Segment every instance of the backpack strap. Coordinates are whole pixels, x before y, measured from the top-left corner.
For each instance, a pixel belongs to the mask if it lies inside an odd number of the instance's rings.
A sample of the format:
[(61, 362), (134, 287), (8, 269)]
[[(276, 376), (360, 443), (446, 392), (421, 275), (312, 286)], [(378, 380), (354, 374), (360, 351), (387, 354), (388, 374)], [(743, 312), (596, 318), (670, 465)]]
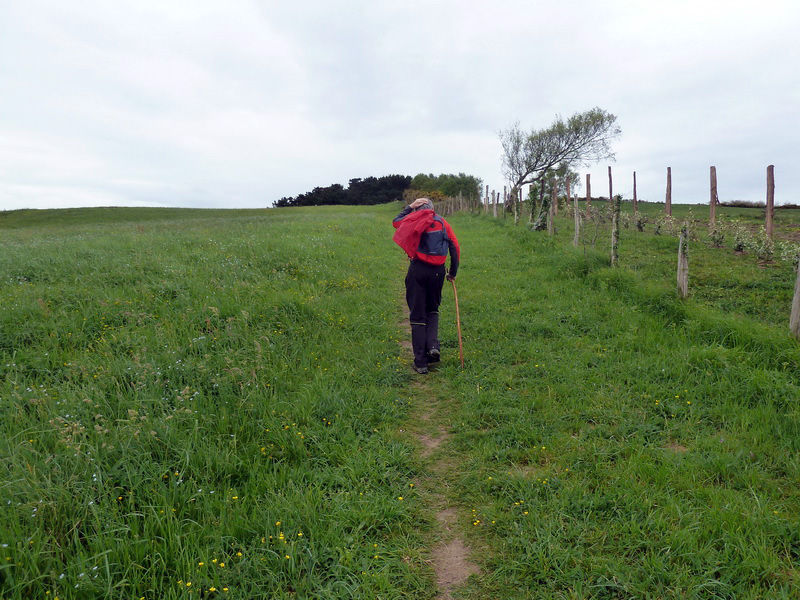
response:
[(445, 242), (450, 242), (449, 237), (447, 233), (447, 226), (446, 228), (444, 222), (443, 218), (438, 215), (434, 215), (434, 221), (439, 222), (442, 226), (442, 230), (444, 237)]

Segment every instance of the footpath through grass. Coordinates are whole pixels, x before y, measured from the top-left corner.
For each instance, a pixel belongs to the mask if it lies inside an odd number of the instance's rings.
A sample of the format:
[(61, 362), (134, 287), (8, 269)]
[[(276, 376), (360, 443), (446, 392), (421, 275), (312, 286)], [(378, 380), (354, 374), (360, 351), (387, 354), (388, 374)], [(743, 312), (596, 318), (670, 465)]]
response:
[[(434, 520), (423, 496), (410, 486), (423, 462), (399, 430), (407, 426), (413, 376), (398, 339), (404, 259), (391, 240), (394, 206), (276, 210), (207, 216), (103, 214), (92, 224), (15, 223), (2, 230), (0, 261), (0, 473), (0, 598), (433, 598), (436, 593), (428, 560)], [(459, 289), (467, 368), (460, 371), (451, 292), (446, 288), (442, 322), (443, 363), (425, 385), (448, 408), (450, 480), (441, 482), (482, 572), (460, 591), (464, 598), (794, 598), (800, 595), (800, 411), (800, 352), (783, 325), (762, 325), (744, 299), (731, 302), (736, 314), (721, 312), (721, 302), (698, 293), (686, 303), (675, 299), (669, 242), (660, 240), (652, 253), (646, 237), (624, 230), (621, 252), (638, 247), (633, 269), (609, 270), (606, 252), (574, 250), (567, 232), (555, 239), (483, 217), (460, 215), (450, 218), (464, 250)], [(767, 270), (755, 269), (749, 294), (755, 303), (783, 285)]]

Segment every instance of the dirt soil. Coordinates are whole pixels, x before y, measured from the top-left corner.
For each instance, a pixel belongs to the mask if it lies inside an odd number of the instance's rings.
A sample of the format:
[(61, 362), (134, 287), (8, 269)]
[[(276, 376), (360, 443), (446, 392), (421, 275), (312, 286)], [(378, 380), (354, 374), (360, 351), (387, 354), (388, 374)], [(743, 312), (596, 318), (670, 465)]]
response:
[[(459, 533), (457, 525), (460, 519), (468, 519), (468, 515), (461, 515), (458, 507), (451, 506), (447, 498), (439, 491), (447, 488), (458, 468), (458, 458), (446, 454), (449, 432), (446, 424), (448, 411), (440, 401), (432, 400), (427, 377), (435, 377), (435, 372), (429, 375), (416, 378), (411, 386), (415, 408), (412, 414), (408, 429), (420, 448), (420, 456), (429, 474), (417, 481), (418, 490), (429, 499), (429, 505), (436, 518), (436, 524), (431, 539), (439, 540), (431, 550), (431, 564), (434, 572), (437, 589), (435, 600), (453, 600), (452, 592), (467, 582), (470, 575), (480, 575), (480, 568), (470, 559), (471, 551)], [(407, 338), (400, 343), (406, 354), (411, 355), (410, 324), (406, 320), (399, 325)]]

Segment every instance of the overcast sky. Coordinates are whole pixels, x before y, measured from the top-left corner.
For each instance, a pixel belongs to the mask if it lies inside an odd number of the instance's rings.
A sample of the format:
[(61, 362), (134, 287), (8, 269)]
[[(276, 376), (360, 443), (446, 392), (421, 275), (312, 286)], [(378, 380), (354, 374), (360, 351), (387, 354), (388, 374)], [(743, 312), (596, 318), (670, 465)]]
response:
[(615, 144), (616, 160), (580, 169), (592, 174), (593, 194), (607, 194), (607, 165), (614, 170), (614, 191), (632, 196), (632, 172), (636, 170), (639, 198), (663, 202), (668, 165), (673, 169), (673, 202), (708, 202), (709, 165), (717, 166), (720, 199), (764, 200), (767, 164), (775, 164), (777, 203), (800, 202), (800, 40), (800, 4), (797, 0), (749, 2), (734, 0), (494, 0), (300, 0), (292, 2), (263, 0), (0, 0), (0, 209), (122, 205), (205, 207), (265, 207), (279, 198), (359, 177), (401, 174), (466, 172), (499, 190), (504, 185), (498, 132), (518, 121), (526, 129), (547, 127), (559, 113), (565, 117), (597, 106), (616, 115), (623, 134)]

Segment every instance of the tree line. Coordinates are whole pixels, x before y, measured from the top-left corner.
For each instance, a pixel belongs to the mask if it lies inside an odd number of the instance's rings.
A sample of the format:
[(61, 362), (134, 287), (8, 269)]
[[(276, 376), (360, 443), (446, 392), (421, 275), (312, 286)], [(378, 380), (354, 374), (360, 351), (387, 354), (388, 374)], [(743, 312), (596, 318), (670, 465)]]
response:
[(412, 177), (403, 175), (393, 174), (388, 176), (359, 178), (350, 179), (347, 188), (338, 183), (325, 187), (316, 187), (309, 192), (301, 194), (295, 197), (284, 197), (274, 203), (276, 207), (328, 205), (371, 205), (392, 202), (402, 198), (403, 191), (411, 185)]
[(460, 193), (465, 197), (479, 197), (482, 180), (473, 176), (460, 173), (458, 175), (450, 174), (419, 174), (414, 177), (396, 174), (379, 177), (354, 178), (350, 179), (346, 188), (340, 184), (335, 184), (325, 187), (316, 187), (312, 190), (294, 197), (284, 197), (273, 204), (277, 207), (331, 205), (368, 205), (379, 204), (402, 200), (407, 190), (414, 190), (421, 195), (435, 192), (438, 197), (456, 197)]
[(476, 198), (480, 197), (482, 184), (482, 180), (474, 176), (461, 173), (457, 175), (451, 174), (441, 174), (437, 176), (433, 174), (424, 174), (420, 173), (413, 178), (410, 185), (410, 189), (422, 192), (439, 192), (446, 197), (454, 198), (460, 195), (466, 198)]

